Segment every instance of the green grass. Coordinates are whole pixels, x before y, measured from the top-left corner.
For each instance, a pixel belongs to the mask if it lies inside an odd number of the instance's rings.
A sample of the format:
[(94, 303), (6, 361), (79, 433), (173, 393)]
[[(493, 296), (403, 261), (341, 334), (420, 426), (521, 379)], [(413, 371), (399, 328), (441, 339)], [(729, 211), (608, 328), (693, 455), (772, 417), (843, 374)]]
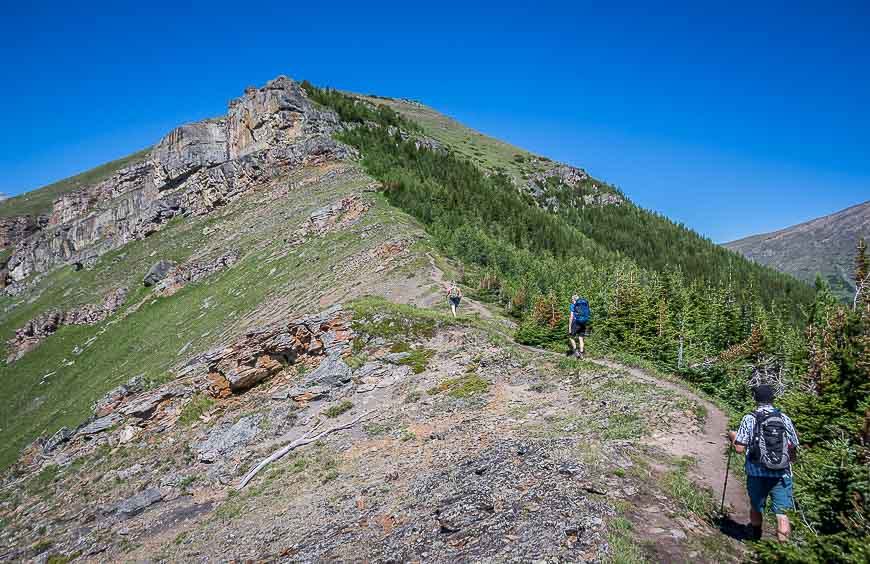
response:
[(192, 399), (189, 403), (184, 406), (178, 419), (178, 423), (183, 426), (189, 426), (197, 422), (201, 416), (215, 405), (214, 399), (209, 396), (203, 394), (199, 394)]
[(410, 366), (414, 374), (419, 374), (423, 372), (428, 368), (429, 362), (434, 355), (435, 351), (421, 347), (415, 348), (408, 347), (405, 343), (399, 343), (390, 348), (392, 352), (406, 352), (410, 355), (400, 361), (396, 364)]
[[(425, 106), (410, 104), (401, 100), (388, 100), (379, 99), (370, 101), (387, 105), (404, 117), (410, 119), (422, 127), (424, 133), (450, 148), (458, 154), (474, 162), (484, 168), (492, 170), (503, 170), (518, 180), (533, 168), (527, 162), (533, 157), (531, 153), (494, 138), (479, 133), (448, 117)], [(522, 157), (523, 161), (515, 160), (518, 155)]]
[(605, 561), (611, 564), (642, 564), (647, 562), (643, 552), (639, 544), (634, 540), (632, 523), (624, 517), (615, 517), (608, 522), (607, 529), (607, 538), (610, 550), (608, 556)]
[(129, 155), (107, 163), (85, 172), (11, 198), (0, 205), (0, 217), (6, 217), (27, 215), (34, 216), (51, 212), (54, 200), (60, 196), (87, 186), (92, 186), (106, 179), (119, 170), (127, 166), (144, 161), (150, 151), (150, 147)]
[(353, 403), (347, 400), (345, 400), (340, 403), (332, 406), (325, 410), (323, 413), (327, 418), (335, 418), (352, 409), (353, 407)]
[(683, 458), (678, 460), (675, 468), (666, 472), (660, 479), (661, 486), (666, 493), (676, 504), (681, 512), (685, 514), (691, 513), (708, 520), (712, 519), (716, 512), (716, 504), (712, 491), (698, 485), (688, 477), (688, 471), (694, 463), (690, 458)]
[(490, 387), (490, 382), (473, 373), (470, 373), (458, 378), (447, 379), (428, 390), (429, 395), (436, 395), (445, 392), (451, 397), (459, 399), (465, 399), (486, 393)]

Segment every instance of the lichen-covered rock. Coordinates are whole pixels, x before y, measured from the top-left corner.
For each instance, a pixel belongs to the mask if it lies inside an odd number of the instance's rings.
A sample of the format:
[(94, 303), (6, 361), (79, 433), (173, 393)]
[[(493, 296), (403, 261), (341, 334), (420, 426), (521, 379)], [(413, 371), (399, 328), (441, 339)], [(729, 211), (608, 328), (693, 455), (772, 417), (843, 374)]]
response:
[(222, 456), (232, 452), (248, 443), (260, 433), (259, 422), (259, 415), (243, 417), (233, 424), (220, 426), (212, 430), (204, 441), (193, 445), (193, 450), (199, 453), (199, 457), (202, 462), (211, 463), (215, 462)]
[(351, 381), (352, 370), (342, 361), (340, 353), (337, 351), (323, 359), (317, 369), (311, 372), (306, 379), (307, 382), (321, 385), (327, 387), (338, 387)]
[(115, 508), (118, 513), (123, 517), (132, 517), (142, 512), (147, 508), (163, 499), (164, 495), (158, 488), (149, 488), (129, 498), (118, 503)]
[(231, 267), (240, 259), (240, 252), (236, 250), (231, 250), (211, 260), (194, 261), (190, 263), (172, 268), (155, 286), (154, 290), (161, 295), (170, 296), (189, 283), (201, 280), (213, 274)]
[(332, 383), (336, 377), (339, 381), (350, 380), (350, 369), (340, 359), (342, 352), (349, 348), (353, 333), (349, 326), (350, 314), (337, 305), (317, 315), (304, 316), (300, 321), (283, 326), (274, 326), (251, 331), (233, 343), (215, 349), (205, 354), (203, 359), (209, 368), (210, 392), (214, 397), (224, 397), (247, 389), (280, 372), (286, 364), (294, 363), (298, 357), (327, 355), (327, 364), (312, 373), (311, 381), (315, 383), (322, 378)]
[(71, 430), (64, 426), (60, 428), (57, 432), (48, 439), (43, 446), (44, 453), (50, 453), (63, 443), (72, 438), (74, 434)]
[(78, 430), (76, 434), (83, 435), (90, 435), (106, 431), (122, 421), (123, 419), (119, 414), (111, 413), (113, 414), (98, 418), (85, 425)]
[(96, 417), (102, 417), (110, 413), (126, 398), (143, 390), (144, 386), (144, 381), (141, 376), (136, 376), (127, 382), (113, 389), (106, 394), (92, 406), (92, 411)]

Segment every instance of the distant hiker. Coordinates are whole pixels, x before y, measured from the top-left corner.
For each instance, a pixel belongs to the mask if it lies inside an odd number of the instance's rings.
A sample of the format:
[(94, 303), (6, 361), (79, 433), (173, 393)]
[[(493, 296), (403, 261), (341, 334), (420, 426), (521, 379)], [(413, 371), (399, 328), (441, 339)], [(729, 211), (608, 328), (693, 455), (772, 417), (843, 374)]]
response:
[[(588, 301), (579, 297), (578, 295), (573, 295), (570, 308), (569, 323), (569, 340), (571, 348), (568, 354), (573, 354), (578, 358), (582, 358), (585, 352), (585, 347), (584, 338), (588, 333), (588, 327), (591, 317), (591, 312)], [(578, 343), (575, 343), (573, 337), (577, 337)]]
[(450, 303), (451, 308), (453, 316), (456, 317), (457, 313), (457, 309), (463, 296), (461, 290), (454, 281), (450, 281), (450, 284), (446, 294)]
[(745, 466), (747, 478), (747, 489), (751, 504), (750, 518), (754, 539), (761, 540), (763, 516), (768, 496), (771, 501), (771, 508), (777, 519), (777, 539), (781, 542), (787, 542), (791, 528), (785, 511), (794, 508), (791, 467), (798, 444), (798, 437), (792, 421), (784, 414), (773, 406), (774, 392), (770, 385), (760, 385), (752, 390), (757, 406), (755, 411), (743, 417), (738, 431), (728, 432), (737, 453), (747, 452)]

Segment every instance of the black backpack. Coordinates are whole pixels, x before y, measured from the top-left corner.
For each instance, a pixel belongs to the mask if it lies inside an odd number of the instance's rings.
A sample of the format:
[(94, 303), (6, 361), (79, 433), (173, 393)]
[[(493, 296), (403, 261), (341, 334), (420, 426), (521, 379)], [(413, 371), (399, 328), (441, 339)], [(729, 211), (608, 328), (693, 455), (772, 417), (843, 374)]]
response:
[(755, 419), (755, 423), (749, 451), (750, 460), (770, 470), (780, 470), (789, 468), (791, 461), (789, 450), (789, 441), (785, 421), (780, 410), (766, 411), (759, 410), (751, 414)]

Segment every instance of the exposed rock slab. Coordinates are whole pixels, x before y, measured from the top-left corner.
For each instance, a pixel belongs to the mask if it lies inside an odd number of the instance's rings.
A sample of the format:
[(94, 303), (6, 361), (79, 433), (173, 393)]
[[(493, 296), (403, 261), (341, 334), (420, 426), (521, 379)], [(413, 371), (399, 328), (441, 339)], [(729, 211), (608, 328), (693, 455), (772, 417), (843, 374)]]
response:
[(352, 149), (333, 140), (331, 134), (341, 126), (336, 113), (317, 109), (297, 83), (285, 77), (280, 77), (259, 88), (249, 88), (241, 98), (230, 102), (226, 116), (181, 126), (168, 133), (155, 147), (144, 161), (120, 170), (105, 181), (62, 196), (55, 201), (53, 211), (47, 224), (35, 230), (28, 225), (12, 222), (5, 229), (6, 234), (14, 231), (15, 247), (7, 265), (5, 279), (16, 282), (63, 264), (93, 262), (97, 257), (130, 241), (145, 237), (179, 214), (200, 215), (236, 199), (250, 188), (303, 165), (350, 158), (356, 154)]

